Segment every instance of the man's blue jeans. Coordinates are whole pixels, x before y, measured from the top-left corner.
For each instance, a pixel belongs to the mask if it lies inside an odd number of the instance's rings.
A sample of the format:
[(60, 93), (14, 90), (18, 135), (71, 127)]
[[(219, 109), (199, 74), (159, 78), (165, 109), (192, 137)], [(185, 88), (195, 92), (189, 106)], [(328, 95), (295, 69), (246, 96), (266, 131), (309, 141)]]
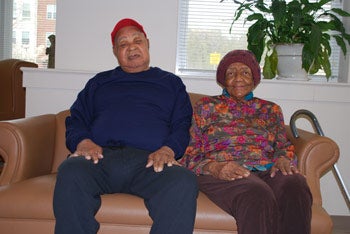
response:
[(150, 234), (191, 234), (193, 231), (196, 209), (196, 200), (198, 193), (198, 189), (196, 177), (192, 172), (185, 168), (178, 166), (169, 167), (165, 166), (163, 171), (158, 173), (154, 172), (153, 167), (149, 168), (145, 167), (148, 157), (151, 152), (143, 150), (127, 147), (113, 149), (105, 148), (103, 153), (104, 157), (98, 164), (94, 164), (91, 160), (87, 160), (83, 157), (70, 157), (61, 164), (58, 170), (57, 180), (55, 188), (53, 206), (56, 219), (55, 234), (84, 234), (97, 233), (100, 224), (95, 220), (95, 215), (100, 207), (101, 203), (100, 195), (104, 194), (121, 193), (126, 193), (136, 195), (142, 197), (153, 221), (153, 223)]

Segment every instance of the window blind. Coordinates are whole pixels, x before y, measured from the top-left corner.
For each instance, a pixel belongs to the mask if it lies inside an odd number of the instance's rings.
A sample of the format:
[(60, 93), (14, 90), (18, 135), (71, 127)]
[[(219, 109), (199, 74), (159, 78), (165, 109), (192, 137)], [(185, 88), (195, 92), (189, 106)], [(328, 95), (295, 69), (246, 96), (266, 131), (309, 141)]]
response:
[[(244, 22), (246, 15), (242, 17), (231, 27), (234, 14), (238, 6), (234, 1), (226, 0), (222, 2), (219, 0), (179, 0), (178, 36), (176, 73), (179, 75), (193, 75), (214, 77), (218, 62), (227, 52), (236, 49), (247, 49), (247, 40), (246, 36), (247, 30), (252, 23), (250, 22)], [(341, 51), (334, 40), (331, 42), (332, 50), (331, 62), (332, 70), (332, 77), (338, 77), (338, 67)], [(331, 8), (331, 7), (342, 8), (342, 4), (341, 0), (334, 0), (326, 7)], [(323, 76), (322, 72), (317, 75)], [(270, 1), (266, 1), (268, 4)]]

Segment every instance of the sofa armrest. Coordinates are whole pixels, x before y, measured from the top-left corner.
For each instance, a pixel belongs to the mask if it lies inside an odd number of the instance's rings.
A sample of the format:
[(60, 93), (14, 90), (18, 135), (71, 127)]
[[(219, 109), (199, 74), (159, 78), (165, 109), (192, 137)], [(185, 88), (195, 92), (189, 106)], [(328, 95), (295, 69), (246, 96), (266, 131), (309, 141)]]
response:
[(305, 175), (309, 186), (313, 196), (313, 203), (322, 206), (322, 200), (320, 186), (320, 180), (321, 176), (328, 172), (331, 168), (337, 161), (339, 157), (339, 148), (337, 144), (331, 139), (327, 137), (318, 135), (318, 134), (309, 132), (304, 130), (298, 129), (299, 137), (297, 138), (294, 137), (289, 126), (286, 126), (287, 134), (288, 139), (294, 144), (296, 150), (296, 154), (298, 158), (298, 167), (301, 173)]
[(0, 121), (0, 154), (3, 158), (5, 163), (3, 170), (0, 176), (0, 185), (8, 184), (24, 180), (25, 179), (34, 177), (50, 173), (54, 154), (55, 134), (55, 127), (56, 123), (54, 114), (50, 114), (46, 115), (43, 115), (9, 121)]

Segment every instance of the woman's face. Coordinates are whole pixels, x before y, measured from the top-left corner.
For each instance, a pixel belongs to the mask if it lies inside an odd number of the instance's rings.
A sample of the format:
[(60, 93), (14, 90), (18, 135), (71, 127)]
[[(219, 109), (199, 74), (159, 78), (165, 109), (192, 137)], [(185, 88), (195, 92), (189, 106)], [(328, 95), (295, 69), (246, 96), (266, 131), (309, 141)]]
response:
[(225, 87), (230, 95), (232, 97), (238, 100), (243, 100), (246, 95), (254, 89), (254, 85), (253, 76), (250, 68), (246, 65), (240, 62), (235, 62), (230, 65), (226, 71), (225, 76)]

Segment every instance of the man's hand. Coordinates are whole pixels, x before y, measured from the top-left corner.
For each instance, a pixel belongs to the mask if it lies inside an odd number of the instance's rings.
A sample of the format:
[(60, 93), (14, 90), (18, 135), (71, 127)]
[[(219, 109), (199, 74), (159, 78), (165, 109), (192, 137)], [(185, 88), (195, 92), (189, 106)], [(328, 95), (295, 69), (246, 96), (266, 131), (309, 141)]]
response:
[(291, 163), (290, 159), (287, 158), (283, 156), (282, 156), (278, 158), (275, 163), (271, 169), (271, 177), (273, 177), (276, 175), (277, 171), (282, 171), (280, 172), (284, 175), (291, 175), (297, 173), (299, 173), (299, 170), (292, 164)]
[(228, 161), (230, 162), (211, 162), (204, 166), (204, 171), (216, 178), (224, 180), (232, 180), (245, 178), (249, 176), (250, 175), (250, 171), (237, 163), (232, 161)]
[(161, 147), (161, 148), (154, 152), (149, 155), (148, 160), (146, 167), (147, 168), (153, 166), (155, 172), (161, 172), (163, 169), (165, 164), (170, 167), (174, 165), (180, 165), (175, 159), (175, 154), (173, 150), (170, 147), (166, 146)]
[(99, 160), (103, 158), (102, 152), (102, 148), (89, 139), (83, 139), (77, 146), (77, 147), (76, 151), (72, 154), (71, 153), (70, 157), (84, 156), (86, 160), (92, 160), (94, 164), (97, 164)]

